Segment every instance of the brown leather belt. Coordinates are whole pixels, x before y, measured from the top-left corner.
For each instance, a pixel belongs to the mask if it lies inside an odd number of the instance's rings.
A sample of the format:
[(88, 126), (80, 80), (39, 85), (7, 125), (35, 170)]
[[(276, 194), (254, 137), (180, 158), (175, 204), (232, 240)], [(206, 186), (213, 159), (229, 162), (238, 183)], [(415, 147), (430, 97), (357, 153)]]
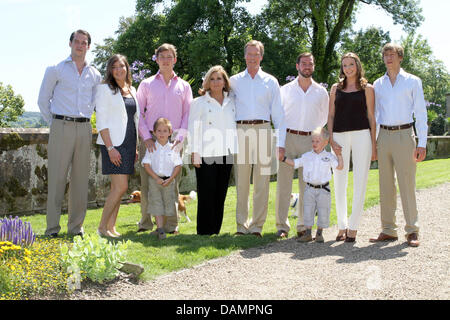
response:
[(261, 124), (267, 123), (270, 121), (262, 120), (238, 120), (240, 121), (236, 121), (236, 123), (241, 124), (252, 124), (250, 125)]
[(400, 125), (396, 126), (392, 126), (380, 125), (381, 128), (388, 130), (400, 130), (409, 128), (413, 126), (413, 123), (409, 123), (409, 124)]
[(289, 129), (289, 128), (285, 130), (288, 132), (294, 134), (300, 135), (307, 136), (311, 135), (311, 132), (297, 131), (298, 130)]

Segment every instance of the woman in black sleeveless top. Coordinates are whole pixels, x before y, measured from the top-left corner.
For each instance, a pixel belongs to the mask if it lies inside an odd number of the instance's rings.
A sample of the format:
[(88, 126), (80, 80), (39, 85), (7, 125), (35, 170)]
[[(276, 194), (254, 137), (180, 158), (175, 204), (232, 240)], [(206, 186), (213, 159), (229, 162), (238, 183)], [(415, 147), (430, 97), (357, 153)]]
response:
[[(330, 144), (335, 154), (342, 154), (344, 162), (344, 169), (334, 172), (334, 183), (339, 232), (336, 238), (337, 241), (355, 242), (357, 230), (362, 214), (369, 169), (371, 160), (376, 160), (376, 128), (374, 112), (374, 89), (363, 76), (363, 70), (358, 56), (353, 53), (347, 53), (341, 59), (340, 82), (335, 84), (331, 87), (328, 123), (328, 129), (330, 133)], [(348, 174), (351, 154), (353, 169), (353, 200), (351, 217), (347, 218), (347, 194)]]

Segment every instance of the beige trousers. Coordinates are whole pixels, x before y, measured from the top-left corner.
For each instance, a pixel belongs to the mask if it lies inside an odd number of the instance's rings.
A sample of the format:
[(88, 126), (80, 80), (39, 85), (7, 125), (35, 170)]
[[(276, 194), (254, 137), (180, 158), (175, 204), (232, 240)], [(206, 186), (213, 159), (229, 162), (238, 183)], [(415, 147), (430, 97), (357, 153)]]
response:
[(65, 193), (68, 173), (71, 166), (70, 174), (68, 196), (68, 222), (67, 229), (69, 234), (77, 234), (84, 231), (82, 227), (86, 214), (88, 198), (88, 189), (90, 165), (90, 154), (92, 139), (92, 128), (90, 122), (83, 123), (53, 119), (50, 129), (48, 148), (48, 183), (47, 214), (46, 218), (47, 222), (46, 235), (57, 233), (61, 230), (60, 223), (60, 216)]
[[(152, 230), (154, 225), (151, 214), (147, 212), (149, 212), (148, 204), (149, 190), (149, 178), (151, 178), (147, 173), (141, 163), (144, 157), (146, 152), (146, 148), (145, 144), (142, 139), (140, 139), (139, 152), (139, 168), (141, 180), (141, 219), (137, 227), (148, 230)], [(164, 217), (164, 228), (165, 232), (171, 232), (178, 231), (178, 216), (176, 213), (174, 216), (170, 216)], [(175, 187), (176, 201), (178, 201), (179, 185), (181, 177), (181, 173), (175, 178)]]
[[(289, 232), (290, 228), (288, 217), (290, 202), (290, 198), (292, 190), (292, 184), (294, 173), (294, 168), (280, 161), (277, 176), (277, 182), (276, 205), (275, 211), (276, 215), (276, 229), (282, 231)], [(285, 149), (286, 149), (285, 154), (290, 159), (300, 158), (306, 152), (311, 151), (312, 147), (311, 136), (305, 136), (294, 134), (287, 132), (286, 134)], [(305, 190), (305, 183), (303, 179), (303, 167), (299, 167), (298, 170), (299, 197), (297, 206), (299, 214), (297, 222), (297, 231), (300, 232), (305, 230), (303, 218), (304, 208), (303, 198)]]
[(415, 190), (415, 185), (416, 163), (414, 157), (414, 153), (416, 146), (413, 129), (411, 128), (400, 130), (387, 130), (381, 128), (379, 134), (377, 141), (377, 147), (379, 171), (380, 202), (381, 216), (382, 232), (391, 236), (397, 236), (397, 228), (395, 215), (397, 203), (397, 196), (395, 182), (395, 175), (396, 173), (402, 203), (403, 211), (406, 223), (405, 230), (407, 234), (414, 233), (418, 233), (419, 229)]
[[(267, 216), (270, 181), (270, 176), (272, 157), (272, 131), (269, 123), (255, 125), (241, 124), (237, 124), (237, 130), (239, 149), (234, 165), (237, 194), (236, 214), (237, 232), (248, 233), (261, 232)], [(249, 221), (249, 203), (250, 181), (253, 172), (253, 212), (251, 221)]]

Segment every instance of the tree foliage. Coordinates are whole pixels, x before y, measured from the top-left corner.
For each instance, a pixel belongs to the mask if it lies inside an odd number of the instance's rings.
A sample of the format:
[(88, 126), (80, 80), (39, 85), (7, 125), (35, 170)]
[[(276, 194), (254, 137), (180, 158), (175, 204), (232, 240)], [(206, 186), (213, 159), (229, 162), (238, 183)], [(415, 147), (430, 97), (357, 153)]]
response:
[(8, 124), (17, 120), (20, 115), (24, 112), (24, 100), (21, 95), (16, 95), (12, 89), (11, 85), (4, 86), (2, 82), (0, 82), (0, 127), (8, 127)]
[(316, 78), (321, 82), (331, 82), (330, 77), (334, 76), (333, 72), (338, 66), (336, 51), (337, 46), (346, 33), (350, 31), (358, 6), (363, 5), (376, 5), (393, 17), (393, 22), (402, 24), (406, 30), (413, 30), (418, 27), (423, 19), (417, 0), (305, 0), (301, 1), (295, 0), (270, 0), (264, 14), (269, 17), (275, 30), (279, 32), (280, 28), (290, 32), (296, 39), (306, 35), (310, 50), (316, 58)]
[(426, 100), (432, 102), (429, 107), (433, 119), (445, 113), (445, 93), (449, 91), (449, 75), (442, 62), (434, 58), (427, 42), (422, 38), (413, 36), (415, 30), (423, 21), (419, 0), (270, 0), (259, 15), (251, 15), (243, 5), (251, 0), (136, 0), (136, 12), (133, 17), (121, 18), (115, 37), (106, 39), (103, 45), (97, 46), (95, 63), (102, 69), (107, 59), (114, 53), (126, 54), (130, 63), (137, 60), (144, 62), (143, 68), (151, 70), (154, 75), (159, 68), (152, 59), (155, 49), (164, 42), (173, 43), (177, 48), (178, 59), (174, 69), (178, 74), (192, 80), (193, 93), (196, 93), (201, 84), (203, 75), (211, 66), (221, 64), (231, 76), (245, 69), (243, 46), (249, 39), (256, 39), (262, 41), (266, 47), (262, 65), (264, 70), (276, 76), (281, 84), (287, 82), (286, 77), (297, 74), (295, 67), (296, 57), (302, 52), (309, 51), (314, 54), (316, 61), (316, 71), (314, 77), (316, 81), (331, 84), (337, 81), (339, 74), (340, 56), (346, 52), (351, 51), (358, 54), (365, 70), (366, 78), (372, 83), (386, 71), (381, 55), (381, 49), (384, 44), (391, 41), (389, 33), (379, 28), (354, 31), (352, 26), (361, 7), (371, 5), (391, 16), (394, 24), (400, 24), (411, 35), (401, 41), (406, 51), (402, 65), (405, 70), (422, 78)]

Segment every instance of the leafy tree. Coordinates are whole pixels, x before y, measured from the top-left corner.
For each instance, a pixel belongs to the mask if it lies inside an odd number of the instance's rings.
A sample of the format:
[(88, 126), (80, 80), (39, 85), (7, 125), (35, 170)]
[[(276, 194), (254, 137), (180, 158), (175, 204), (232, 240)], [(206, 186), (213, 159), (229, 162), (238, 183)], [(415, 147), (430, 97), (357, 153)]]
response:
[[(385, 32), (381, 29), (373, 27), (364, 30), (360, 30), (354, 33), (345, 36), (338, 51), (341, 56), (348, 52), (354, 52), (359, 56), (364, 70), (366, 79), (371, 83), (372, 83), (386, 72), (386, 68), (382, 59), (381, 50), (385, 43), (391, 42), (389, 32)], [(336, 69), (337, 75), (335, 80), (337, 80), (339, 69)]]
[[(251, 16), (241, 4), (250, 0), (178, 0), (169, 2), (154, 0), (136, 0), (136, 16), (126, 19), (121, 19), (120, 29), (116, 31), (117, 39), (108, 38), (104, 46), (99, 46), (95, 51), (96, 57), (95, 64), (101, 68), (112, 53), (121, 53), (127, 56), (130, 63), (137, 60), (144, 63), (144, 68), (151, 70), (153, 74), (158, 70), (158, 66), (152, 59), (155, 49), (164, 42), (173, 43), (177, 48), (177, 63), (174, 70), (179, 74), (193, 80), (193, 91), (196, 92), (202, 81), (202, 75), (213, 65), (222, 64), (230, 75), (241, 70), (245, 65), (243, 57), (243, 49), (245, 42), (250, 40), (249, 29), (252, 24)], [(156, 5), (166, 5), (161, 13), (156, 11)]]
[(0, 127), (5, 127), (9, 126), (9, 123), (12, 122), (17, 121), (18, 117), (24, 112), (24, 101), (21, 95), (16, 95), (12, 89), (11, 85), (4, 86), (2, 82), (0, 82)]
[(333, 71), (338, 67), (338, 63), (336, 53), (336, 48), (342, 36), (351, 29), (351, 24), (355, 16), (355, 11), (360, 4), (374, 5), (381, 8), (386, 12), (391, 15), (395, 24), (401, 23), (406, 30), (413, 30), (418, 27), (423, 19), (421, 15), (421, 10), (418, 6), (418, 0), (338, 0), (334, 1), (328, 0), (306, 0), (302, 1), (294, 0), (269, 0), (269, 4), (265, 10), (267, 14), (276, 26), (278, 24), (284, 28), (293, 32), (295, 37), (305, 36), (308, 40), (311, 52), (314, 54), (316, 62), (316, 78), (322, 82), (331, 82), (330, 75), (333, 76)]

